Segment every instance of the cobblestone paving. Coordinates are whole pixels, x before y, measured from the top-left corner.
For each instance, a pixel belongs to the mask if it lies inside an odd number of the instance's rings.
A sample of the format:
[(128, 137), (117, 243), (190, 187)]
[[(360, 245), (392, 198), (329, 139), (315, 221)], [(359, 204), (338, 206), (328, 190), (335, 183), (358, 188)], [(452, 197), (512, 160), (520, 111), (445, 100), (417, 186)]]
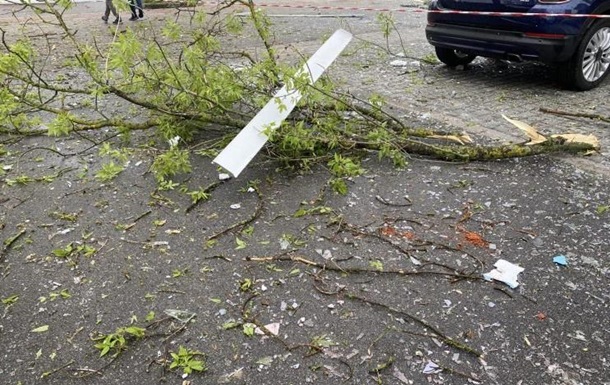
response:
[[(502, 118), (502, 114), (528, 123), (544, 134), (571, 133), (594, 134), (601, 140), (602, 146), (601, 154), (587, 159), (569, 157), (565, 160), (589, 170), (610, 174), (610, 128), (608, 123), (582, 118), (567, 118), (540, 112), (540, 108), (571, 112), (610, 116), (610, 104), (608, 100), (610, 79), (596, 89), (586, 92), (576, 92), (563, 89), (558, 83), (554, 69), (538, 63), (511, 63), (479, 58), (466, 68), (451, 69), (441, 64), (430, 65), (419, 59), (434, 57), (434, 51), (425, 38), (426, 16), (416, 8), (403, 6), (418, 6), (413, 2), (398, 1), (366, 2), (370, 8), (381, 7), (406, 11), (393, 13), (400, 39), (394, 33), (389, 40), (389, 46), (393, 52), (400, 53), (404, 48), (407, 58), (375, 56), (366, 50), (359, 50), (340, 63), (341, 70), (334, 72), (346, 79), (351, 91), (361, 95), (380, 94), (386, 97), (390, 104), (415, 119), (435, 122), (496, 140), (516, 142), (525, 140), (518, 130)], [(385, 45), (385, 41), (375, 21), (377, 14), (371, 11), (352, 11), (354, 16), (361, 15), (360, 19), (342, 18), (344, 25), (355, 32), (356, 38)], [(357, 6), (363, 2), (344, 1), (339, 3), (345, 7)], [(406, 66), (392, 66), (392, 62), (398, 60), (406, 61)], [(268, 8), (274, 12), (287, 12), (279, 9)], [(347, 11), (335, 10), (336, 14)]]
[[(541, 108), (606, 116), (610, 116), (610, 104), (608, 100), (610, 79), (596, 89), (588, 92), (575, 92), (562, 89), (555, 79), (553, 68), (534, 63), (511, 63), (479, 59), (466, 68), (451, 69), (441, 64), (427, 64), (419, 58), (434, 58), (434, 50), (425, 40), (426, 15), (422, 11), (426, 6), (419, 0), (363, 1), (338, 1), (304, 0), (295, 3), (283, 0), (264, 1), (264, 8), (272, 17), (276, 30), (275, 43), (288, 47), (287, 52), (297, 50), (305, 55), (313, 52), (336, 28), (345, 28), (354, 33), (355, 39), (346, 50), (348, 54), (338, 60), (329, 73), (344, 80), (351, 93), (366, 96), (375, 93), (383, 95), (398, 114), (404, 114), (417, 123), (437, 124), (495, 140), (517, 142), (525, 139), (517, 129), (501, 118), (502, 114), (531, 124), (544, 134), (569, 133), (595, 134), (602, 142), (601, 154), (587, 158), (564, 157), (567, 162), (576, 163), (580, 167), (610, 175), (610, 129), (608, 123), (582, 118), (567, 118), (540, 112)], [(79, 34), (94, 34), (106, 27), (98, 20), (104, 7), (102, 2), (81, 3), (69, 12), (68, 20), (80, 26)], [(395, 53), (406, 52), (406, 58), (381, 54), (379, 50), (363, 49), (365, 42), (372, 42), (385, 47), (386, 43), (376, 20), (379, 12), (349, 9), (364, 6), (368, 8), (401, 10), (393, 13), (397, 31), (390, 36), (388, 47)], [(10, 12), (16, 6), (2, 6), (0, 10), (0, 28), (15, 25), (15, 20)], [(147, 10), (147, 22), (152, 23), (172, 15), (175, 10), (167, 9)], [(337, 9), (290, 8), (285, 5), (331, 6)], [(395, 60), (406, 61), (406, 66), (390, 65)], [(129, 28), (132, 24), (126, 22), (124, 28)]]

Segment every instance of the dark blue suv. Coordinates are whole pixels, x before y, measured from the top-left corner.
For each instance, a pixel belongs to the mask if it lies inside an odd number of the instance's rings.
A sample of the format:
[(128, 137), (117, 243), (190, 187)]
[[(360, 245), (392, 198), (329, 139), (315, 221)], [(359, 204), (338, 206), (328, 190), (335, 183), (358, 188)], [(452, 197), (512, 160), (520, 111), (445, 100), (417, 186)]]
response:
[[(477, 56), (505, 59), (516, 61), (533, 60), (559, 67), (560, 81), (567, 87), (579, 90), (589, 90), (600, 84), (610, 71), (610, 0), (432, 0), (429, 8), (426, 38), (435, 48), (438, 59), (449, 66), (467, 65)], [(585, 17), (573, 17), (573, 15), (592, 15)], [(454, 11), (468, 11), (463, 14)]]

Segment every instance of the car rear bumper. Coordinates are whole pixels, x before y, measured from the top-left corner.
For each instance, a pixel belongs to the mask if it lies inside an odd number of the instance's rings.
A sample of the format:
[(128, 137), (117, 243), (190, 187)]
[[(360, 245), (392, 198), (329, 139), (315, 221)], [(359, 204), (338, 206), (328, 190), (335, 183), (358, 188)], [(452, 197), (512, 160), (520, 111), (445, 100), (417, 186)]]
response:
[(520, 32), (486, 29), (456, 25), (437, 23), (426, 26), (426, 36), (430, 44), (436, 47), (449, 48), (481, 56), (515, 60), (519, 59), (526, 60), (534, 60), (547, 63), (554, 63), (568, 60), (576, 50), (578, 41), (576, 36), (571, 35), (547, 37), (532, 37)]

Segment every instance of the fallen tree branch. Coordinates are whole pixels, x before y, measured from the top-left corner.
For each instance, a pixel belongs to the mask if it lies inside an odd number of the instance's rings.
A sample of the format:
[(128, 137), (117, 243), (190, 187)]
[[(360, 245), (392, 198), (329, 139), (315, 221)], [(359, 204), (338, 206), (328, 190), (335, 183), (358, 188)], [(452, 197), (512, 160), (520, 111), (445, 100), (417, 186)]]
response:
[(406, 317), (434, 333), (440, 340), (450, 346), (474, 355), (478, 357), (482, 356), (482, 353), (475, 349), (463, 343), (449, 337), (436, 327), (421, 319), (405, 311), (398, 309), (377, 301), (365, 298), (353, 293), (347, 292), (346, 291), (345, 296), (350, 299), (359, 301), (371, 305), (382, 308), (393, 313)]
[(605, 122), (610, 123), (610, 117), (608, 117), (596, 114), (567, 112), (563, 111), (550, 109), (542, 107), (539, 110), (539, 111), (550, 114), (561, 116), (568, 116), (573, 117), (586, 118)]
[(248, 257), (244, 258), (245, 261), (254, 262), (261, 262), (265, 263), (272, 262), (296, 262), (320, 269), (321, 270), (332, 271), (340, 273), (355, 274), (368, 274), (391, 275), (407, 276), (422, 275), (442, 276), (462, 280), (482, 280), (478, 276), (459, 273), (449, 267), (443, 266), (448, 269), (453, 270), (453, 272), (448, 272), (425, 270), (386, 269), (381, 270), (355, 267), (340, 267), (335, 262), (334, 266), (313, 261), (301, 256), (295, 255), (288, 255), (282, 254), (282, 255), (263, 257)]

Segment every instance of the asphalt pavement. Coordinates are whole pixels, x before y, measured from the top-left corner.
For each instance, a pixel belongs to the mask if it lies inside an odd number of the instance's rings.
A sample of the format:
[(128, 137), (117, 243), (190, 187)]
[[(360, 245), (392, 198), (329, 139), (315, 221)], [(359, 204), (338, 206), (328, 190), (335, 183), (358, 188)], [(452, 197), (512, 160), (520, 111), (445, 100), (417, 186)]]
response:
[[(278, 171), (273, 163), (256, 161), (238, 178), (226, 181), (213, 191), (210, 199), (192, 208), (190, 198), (177, 191), (159, 191), (149, 170), (152, 160), (149, 152), (138, 149), (136, 134), (132, 161), (117, 178), (104, 184), (95, 178), (101, 158), (82, 138), (35, 137), (6, 143), (0, 160), (4, 173), (0, 186), (0, 236), (5, 246), (0, 257), (0, 377), (2, 384), (183, 384), (388, 384), (609, 385), (610, 301), (610, 183), (608, 125), (600, 121), (542, 113), (540, 109), (610, 115), (607, 99), (610, 82), (584, 94), (561, 90), (547, 67), (531, 63), (517, 64), (479, 60), (467, 68), (454, 70), (424, 61), (434, 52), (424, 39), (425, 15), (418, 4), (405, 1), (369, 1), (366, 8), (393, 8), (396, 30), (387, 43), (395, 55), (380, 54), (370, 43), (387, 46), (372, 10), (361, 10), (363, 1), (308, 1), (302, 3), (351, 9), (327, 9), (274, 7), (287, 2), (270, 0), (265, 8), (273, 17), (276, 44), (303, 53), (312, 53), (333, 30), (344, 27), (357, 37), (329, 73), (354, 95), (384, 94), (393, 112), (414, 124), (466, 131), (483, 144), (526, 141), (501, 115), (528, 122), (544, 133), (587, 133), (600, 137), (601, 153), (589, 157), (554, 155), (485, 163), (455, 164), (414, 157), (402, 171), (372, 156), (364, 160), (365, 174), (351, 179), (347, 196), (334, 195), (326, 187), (327, 173), (321, 169), (301, 175)], [(66, 17), (85, 37), (100, 34), (108, 27), (100, 21), (104, 3), (79, 3)], [(205, 186), (217, 181), (218, 172), (207, 157), (194, 157), (189, 186)], [(524, 269), (511, 278), (518, 286), (483, 279), (501, 259)], [(146, 11), (145, 27), (173, 17), (174, 10), (156, 9)], [(0, 7), (0, 27), (9, 31), (16, 25), (11, 6)], [(187, 363), (206, 370), (183, 375)], [(36, 179), (24, 184), (23, 174)]]

